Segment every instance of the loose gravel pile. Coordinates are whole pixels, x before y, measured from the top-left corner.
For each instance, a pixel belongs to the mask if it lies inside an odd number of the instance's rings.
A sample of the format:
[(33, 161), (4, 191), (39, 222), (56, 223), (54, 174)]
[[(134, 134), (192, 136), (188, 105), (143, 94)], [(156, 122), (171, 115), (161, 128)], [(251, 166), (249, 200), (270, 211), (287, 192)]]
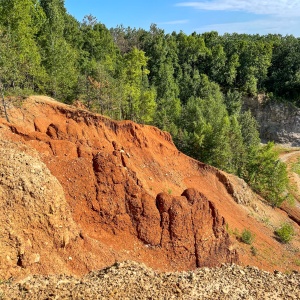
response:
[(223, 265), (219, 268), (204, 268), (186, 272), (164, 273), (155, 272), (144, 265), (129, 261), (117, 263), (110, 267), (96, 272), (92, 272), (80, 279), (65, 275), (41, 276), (30, 276), (18, 283), (12, 282), (2, 282), (0, 286), (0, 299), (119, 299), (232, 299), (300, 299), (300, 273), (283, 274), (279, 272), (270, 273), (262, 271), (255, 267), (242, 267), (235, 265)]

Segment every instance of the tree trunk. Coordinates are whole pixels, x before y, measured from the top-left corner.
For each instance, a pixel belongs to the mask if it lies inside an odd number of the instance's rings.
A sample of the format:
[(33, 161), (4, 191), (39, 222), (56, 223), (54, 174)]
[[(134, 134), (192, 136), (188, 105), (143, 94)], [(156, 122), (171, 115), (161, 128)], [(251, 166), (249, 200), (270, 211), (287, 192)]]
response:
[(10, 122), (7, 111), (6, 106), (6, 101), (5, 103), (3, 88), (1, 89), (2, 103), (4, 111), (5, 117), (7, 121), (7, 122), (11, 123)]

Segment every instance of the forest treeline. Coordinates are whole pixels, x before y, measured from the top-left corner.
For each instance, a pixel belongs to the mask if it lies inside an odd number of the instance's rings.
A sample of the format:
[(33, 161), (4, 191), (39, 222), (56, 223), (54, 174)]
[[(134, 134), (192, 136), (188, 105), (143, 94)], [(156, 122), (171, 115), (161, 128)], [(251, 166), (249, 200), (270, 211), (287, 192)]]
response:
[(274, 205), (279, 205), (286, 197), (287, 177), (285, 165), (279, 161), (271, 143), (261, 148), (256, 122), (249, 112), (242, 111), (242, 96), (266, 93), (270, 99), (279, 99), (292, 102), (300, 107), (300, 39), (292, 36), (270, 35), (225, 34), (221, 36), (216, 32), (186, 34), (182, 32), (166, 33), (153, 24), (149, 30), (119, 27), (109, 29), (90, 14), (80, 22), (69, 14), (64, 5), (64, 0), (0, 0), (0, 85), (3, 95), (15, 95), (36, 93), (49, 95), (68, 104), (79, 99), (91, 110), (108, 116), (114, 119), (128, 119), (141, 123), (154, 125), (171, 133), (178, 148), (190, 156), (242, 177)]

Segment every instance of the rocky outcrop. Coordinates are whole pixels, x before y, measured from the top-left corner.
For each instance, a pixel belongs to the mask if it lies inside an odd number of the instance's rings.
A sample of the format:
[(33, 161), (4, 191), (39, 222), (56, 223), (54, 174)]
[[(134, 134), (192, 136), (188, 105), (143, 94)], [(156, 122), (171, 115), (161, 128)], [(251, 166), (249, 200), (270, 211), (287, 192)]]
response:
[(127, 156), (124, 150), (120, 149), (115, 141), (113, 155), (102, 152), (98, 152), (93, 158), (93, 164), (96, 180), (95, 198), (90, 204), (91, 208), (99, 214), (99, 221), (106, 230), (114, 233), (125, 231), (137, 237), (149, 247), (159, 247), (167, 253), (168, 260), (174, 265), (183, 265), (188, 269), (193, 269), (202, 266), (214, 266), (219, 265), (223, 262), (238, 262), (237, 252), (229, 250), (230, 243), (228, 234), (225, 229), (225, 220), (219, 214), (215, 206), (205, 196), (194, 189), (186, 189), (179, 198), (166, 193), (157, 194), (156, 200), (145, 191), (135, 172), (127, 168)]
[(244, 109), (250, 109), (253, 115), (258, 122), (259, 126), (260, 136), (263, 141), (275, 141), (276, 143), (287, 144), (292, 146), (299, 147), (300, 145), (300, 109), (296, 107), (290, 103), (282, 103), (270, 101), (263, 95), (259, 95), (259, 96), (251, 98), (244, 98)]
[(160, 241), (160, 245), (166, 249), (172, 260), (180, 259), (191, 269), (197, 267), (218, 265), (223, 261), (234, 262), (238, 260), (237, 252), (233, 251), (229, 251), (229, 247), (230, 243), (228, 234), (225, 229), (225, 221), (219, 214), (216, 208), (204, 195), (193, 189), (187, 189), (182, 193), (181, 197), (176, 197), (166, 194), (158, 194), (156, 201), (161, 218)]
[(168, 261), (174, 265), (183, 266), (188, 269), (192, 269), (202, 266), (214, 266), (219, 265), (223, 262), (238, 262), (238, 256), (236, 251), (229, 251), (230, 243), (229, 236), (225, 229), (225, 220), (219, 214), (215, 206), (205, 196), (194, 189), (186, 189), (179, 198), (166, 193), (157, 194), (156, 200), (145, 192), (135, 173), (126, 167), (126, 154), (114, 144), (113, 156), (98, 152), (93, 159), (93, 167), (96, 179), (95, 199), (90, 203), (91, 209), (97, 212), (101, 226), (110, 232), (117, 233), (127, 232), (137, 237), (149, 247), (154, 248), (158, 247), (166, 253)]

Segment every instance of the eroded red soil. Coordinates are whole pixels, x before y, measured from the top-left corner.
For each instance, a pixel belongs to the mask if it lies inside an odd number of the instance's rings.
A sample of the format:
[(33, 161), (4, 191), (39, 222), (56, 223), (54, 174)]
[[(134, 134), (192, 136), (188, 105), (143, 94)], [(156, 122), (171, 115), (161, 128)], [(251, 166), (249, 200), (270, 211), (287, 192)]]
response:
[[(129, 121), (119, 122), (56, 102), (46, 97), (30, 97), (18, 108), (10, 108), (11, 125), (0, 118), (0, 132), (2, 139), (15, 142), (17, 147), (24, 145), (30, 149), (36, 149), (40, 157), (62, 186), (67, 204), (78, 232), (72, 236), (66, 245), (54, 247), (52, 252), (63, 258), (64, 263), (56, 266), (54, 258), (51, 262), (51, 253), (40, 245), (38, 249), (40, 260), (28, 265), (25, 271), (22, 262), (22, 256), (15, 255), (16, 265), (6, 271), (6, 274), (24, 274), (32, 271), (40, 273), (65, 273), (82, 274), (88, 271), (110, 265), (115, 261), (128, 259), (144, 262), (149, 266), (159, 270), (185, 270), (203, 266), (215, 266), (225, 262), (238, 262), (245, 265), (250, 264), (268, 270), (278, 269), (283, 270), (300, 269), (297, 265), (299, 240), (295, 239), (289, 250), (273, 238), (273, 227), (260, 220), (262, 213), (269, 213), (274, 222), (287, 219), (285, 212), (264, 207), (254, 196), (246, 203), (238, 205), (232, 190), (235, 180), (216, 169), (196, 161), (179, 152), (174, 145), (169, 134), (150, 126), (139, 125)], [(250, 246), (240, 243), (236, 238), (237, 233), (247, 228), (255, 234), (255, 241), (253, 245), (257, 251), (256, 255), (251, 254)], [(39, 263), (40, 269), (33, 265)], [(39, 235), (37, 229), (34, 234)]]

